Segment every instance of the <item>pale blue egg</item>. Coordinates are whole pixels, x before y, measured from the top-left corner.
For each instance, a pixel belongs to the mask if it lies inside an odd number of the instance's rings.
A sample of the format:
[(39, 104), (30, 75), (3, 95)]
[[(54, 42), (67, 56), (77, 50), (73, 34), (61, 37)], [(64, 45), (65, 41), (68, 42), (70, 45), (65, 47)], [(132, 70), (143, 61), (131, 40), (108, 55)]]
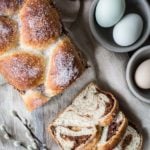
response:
[(124, 17), (118, 24), (116, 24), (113, 30), (113, 38), (116, 43), (121, 46), (129, 46), (133, 44), (138, 40), (142, 33), (143, 27), (143, 21), (141, 16), (137, 14), (133, 13), (131, 14), (129, 14)]
[(110, 27), (116, 24), (122, 17), (125, 11), (125, 0), (99, 0), (98, 5), (97, 3), (95, 14), (96, 20), (99, 25), (103, 27)]

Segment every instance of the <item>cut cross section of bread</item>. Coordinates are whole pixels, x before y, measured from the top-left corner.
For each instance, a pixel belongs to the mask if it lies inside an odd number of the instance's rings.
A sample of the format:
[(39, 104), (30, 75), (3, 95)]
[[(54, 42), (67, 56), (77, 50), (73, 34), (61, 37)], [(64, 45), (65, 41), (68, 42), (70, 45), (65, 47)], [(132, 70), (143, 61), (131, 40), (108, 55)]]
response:
[(87, 87), (80, 92), (75, 98), (72, 104), (66, 108), (63, 112), (59, 114), (57, 118), (50, 124), (48, 128), (49, 132), (56, 142), (60, 145), (61, 149), (66, 150), (141, 150), (143, 139), (141, 135), (138, 131), (133, 125), (129, 124), (127, 119), (123, 113), (119, 108), (118, 103), (114, 96), (110, 93), (100, 90), (98, 86), (94, 83), (90, 83)]
[(75, 113), (82, 117), (87, 118), (91, 120), (96, 124), (98, 123), (99, 124), (102, 126), (106, 126), (110, 124), (116, 115), (118, 111), (118, 103), (115, 98), (111, 93), (105, 92), (99, 89), (99, 88), (96, 84), (92, 83), (90, 83), (75, 99), (70, 107)]
[(55, 119), (51, 125), (50, 123), (49, 129), (48, 129), (50, 133), (61, 147), (65, 150), (84, 149), (84, 150), (88, 149), (93, 149), (97, 143), (101, 136), (101, 130), (102, 126), (105, 126), (110, 125), (118, 113), (118, 104), (115, 98), (109, 93), (104, 92), (99, 89), (94, 83), (91, 83), (78, 95), (77, 96), (73, 102), (69, 107), (67, 107), (63, 113), (59, 114), (58, 118)]
[(92, 149), (92, 147), (96, 145), (97, 142), (100, 137), (100, 130), (98, 130), (95, 126), (91, 127), (84, 127), (66, 126), (68, 127), (61, 126), (57, 126), (51, 125), (49, 129), (49, 133), (50, 132), (52, 136), (60, 146), (63, 150), (84, 150), (82, 149), (87, 150)]
[(112, 150), (141, 150), (142, 148), (143, 138), (141, 134), (138, 130), (133, 124), (129, 123), (129, 124), (123, 137), (119, 144), (118, 143), (117, 147), (116, 147)]
[(109, 126), (104, 127), (102, 130), (102, 134), (100, 139), (97, 145), (97, 150), (110, 150), (114, 148), (120, 141), (126, 130), (128, 123), (128, 122), (124, 114), (120, 111), (116, 117)]
[(59, 116), (59, 117), (52, 123), (56, 125), (71, 126), (69, 125), (78, 126), (79, 124), (83, 127), (88, 126), (98, 125), (105, 126), (109, 125), (115, 117), (118, 112), (118, 104), (115, 98), (109, 93), (104, 92), (99, 89), (94, 83), (90, 83), (86, 88), (82, 90), (82, 92), (78, 95), (76, 97), (71, 105), (62, 113)]

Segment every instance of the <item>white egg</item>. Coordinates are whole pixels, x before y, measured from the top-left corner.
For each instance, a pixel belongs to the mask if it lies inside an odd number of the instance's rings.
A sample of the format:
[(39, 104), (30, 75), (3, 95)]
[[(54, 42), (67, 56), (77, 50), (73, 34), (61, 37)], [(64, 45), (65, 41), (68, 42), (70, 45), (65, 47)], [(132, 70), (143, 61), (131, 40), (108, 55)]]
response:
[(99, 25), (103, 27), (110, 27), (114, 25), (120, 20), (123, 15), (125, 11), (125, 0), (99, 0), (98, 5), (97, 3), (95, 14), (96, 20)]
[(150, 89), (150, 59), (147, 60), (140, 64), (135, 73), (135, 81), (138, 87), (142, 88), (143, 89)]
[(138, 14), (132, 13), (133, 14), (129, 14), (124, 17), (118, 24), (116, 24), (113, 30), (113, 36), (114, 40), (118, 45), (123, 46), (129, 46), (133, 44), (138, 40), (142, 33), (143, 27), (143, 22), (142, 18)]

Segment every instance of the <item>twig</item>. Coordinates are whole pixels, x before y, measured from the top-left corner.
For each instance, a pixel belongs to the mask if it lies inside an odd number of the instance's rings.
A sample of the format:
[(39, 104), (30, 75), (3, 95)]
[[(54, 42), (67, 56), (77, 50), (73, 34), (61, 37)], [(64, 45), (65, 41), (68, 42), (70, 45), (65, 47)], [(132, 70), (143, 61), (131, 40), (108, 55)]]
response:
[(3, 137), (5, 138), (3, 139), (9, 140), (13, 140), (13, 144), (15, 147), (19, 147), (20, 146), (26, 149), (26, 146), (20, 141), (15, 140), (12, 135), (8, 132), (5, 125), (3, 124), (1, 125), (0, 126), (0, 132), (1, 130), (4, 134)]
[(35, 149), (39, 149), (40, 150), (41, 148), (45, 150), (49, 150), (48, 149), (45, 144), (42, 143), (35, 135), (32, 131), (31, 125), (28, 123), (27, 119), (21, 118), (16, 111), (12, 111), (12, 114), (17, 118), (18, 118), (23, 125), (26, 129), (28, 132), (26, 132), (26, 137), (32, 142), (33, 142), (31, 146), (30, 144), (28, 148), (29, 150), (30, 148), (29, 147), (33, 147)]

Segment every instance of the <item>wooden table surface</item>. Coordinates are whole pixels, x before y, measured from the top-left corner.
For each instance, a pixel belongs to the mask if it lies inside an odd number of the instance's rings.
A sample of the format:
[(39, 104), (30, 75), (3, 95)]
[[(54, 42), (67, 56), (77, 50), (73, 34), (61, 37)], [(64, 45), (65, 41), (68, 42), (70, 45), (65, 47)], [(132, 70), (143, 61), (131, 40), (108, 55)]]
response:
[[(95, 81), (99, 84), (101, 88), (105, 90), (110, 91), (116, 96), (120, 104), (121, 108), (130, 119), (137, 124), (141, 126), (143, 132), (144, 138), (144, 150), (150, 150), (150, 105), (142, 102), (132, 95), (127, 86), (125, 75), (126, 68), (129, 58), (129, 54), (119, 54), (107, 51), (98, 44), (92, 36), (89, 27), (88, 20), (88, 16), (89, 8), (91, 5), (91, 0), (87, 0), (82, 3), (78, 18), (75, 23), (71, 26), (70, 30), (70, 34), (76, 43), (84, 53), (88, 60), (90, 66), (78, 80), (74, 83), (61, 95), (55, 97), (50, 100), (47, 104), (31, 113), (26, 110), (22, 101), (18, 93), (10, 85), (6, 84), (0, 86), (0, 124), (6, 124), (9, 132), (10, 132), (14, 135), (16, 139), (23, 141), (28, 142), (25, 136), (26, 130), (18, 120), (11, 115), (11, 110), (17, 110), (19, 114), (23, 117), (27, 118), (35, 129), (36, 136), (47, 145), (50, 150), (59, 150), (58, 146), (53, 141), (48, 134), (47, 129), (48, 124), (56, 117), (57, 113), (62, 110), (71, 103), (73, 98), (85, 85), (91, 81)], [(21, 150), (24, 148), (13, 148), (12, 142), (4, 140), (1, 135), (2, 134), (0, 131), (0, 150)]]

